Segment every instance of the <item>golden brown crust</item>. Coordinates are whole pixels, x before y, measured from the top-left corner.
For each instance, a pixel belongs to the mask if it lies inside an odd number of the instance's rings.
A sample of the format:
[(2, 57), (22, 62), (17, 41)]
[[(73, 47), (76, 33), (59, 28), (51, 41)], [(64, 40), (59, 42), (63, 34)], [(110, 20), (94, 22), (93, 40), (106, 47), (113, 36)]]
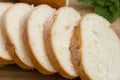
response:
[[(27, 49), (30, 56), (32, 62), (37, 70), (43, 74), (46, 74), (47, 75), (55, 73), (56, 72), (52, 72), (48, 70), (43, 66), (42, 67), (42, 63), (41, 65), (36, 57), (35, 58), (34, 52), (30, 46), (31, 45), (29, 41), (30, 40), (28, 36), (29, 34), (27, 33), (30, 33), (26, 30), (28, 30), (27, 27), (28, 29), (29, 19), (28, 17), (28, 21), (26, 23), (24, 28), (26, 28), (22, 30), (24, 30), (23, 33), (23, 41), (25, 45), (25, 46)], [(31, 14), (30, 13), (29, 17), (32, 15), (32, 11)], [(37, 9), (36, 7), (33, 11)], [(38, 8), (39, 8), (39, 7), (38, 6)]]
[(88, 75), (86, 70), (84, 66), (84, 64), (82, 60), (83, 56), (82, 58), (82, 52), (83, 54), (82, 49), (82, 44), (83, 46), (82, 42), (83, 40), (82, 39), (82, 35), (81, 26), (83, 25), (81, 25), (83, 21), (84, 18), (89, 15), (93, 15), (95, 13), (90, 13), (88, 14), (87, 14), (81, 18), (79, 26), (75, 28), (74, 33), (71, 39), (70, 50), (71, 52), (72, 62), (74, 66), (74, 67), (82, 80), (92, 80), (90, 76)]
[(42, 65), (43, 64), (40, 64), (36, 57), (35, 57), (33, 52), (30, 47), (28, 38), (27, 34), (28, 35), (27, 29), (26, 25), (23, 33), (23, 40), (27, 50), (29, 51), (29, 53), (31, 60), (34, 65), (34, 66), (37, 70), (43, 74), (50, 75), (48, 74), (52, 74), (53, 73), (45, 69)]
[(59, 61), (56, 56), (54, 50), (51, 39), (52, 38), (51, 31), (53, 26), (51, 25), (53, 25), (55, 20), (56, 20), (56, 15), (51, 19), (50, 19), (45, 23), (44, 27), (43, 31), (44, 29), (43, 33), (44, 37), (43, 35), (44, 39), (45, 49), (46, 49), (47, 55), (51, 63), (54, 67), (59, 73), (60, 74), (65, 77), (69, 79), (75, 78), (75, 76), (73, 76), (66, 72), (63, 68), (59, 62)]
[[(11, 59), (8, 59), (1, 56), (0, 57), (0, 65), (1, 63), (4, 64), (13, 64), (15, 62)], [(8, 5), (12, 6), (13, 4), (12, 3), (8, 3), (7, 1), (7, 3), (3, 2), (0, 2), (0, 5), (4, 4), (2, 5)], [(1, 26), (1, 31), (3, 35), (4, 35), (4, 32)], [(1, 19), (2, 19), (2, 18), (1, 17)], [(5, 37), (6, 36), (4, 36), (4, 37)]]
[[(7, 59), (1, 56), (0, 57), (0, 62), (7, 64), (13, 64), (15, 62), (11, 59)], [(6, 43), (4, 43), (5, 47), (5, 49), (8, 53), (9, 55), (9, 51), (7, 50), (6, 49)], [(4, 35), (3, 33), (4, 37), (6, 36)], [(11, 56), (11, 55), (10, 54), (10, 56)]]
[(15, 50), (16, 50), (13, 44), (12, 45), (12, 41), (9, 40), (11, 39), (8, 39), (9, 38), (8, 36), (8, 34), (6, 31), (6, 37), (7, 37), (8, 37), (8, 38), (7, 38), (6, 45), (5, 44), (6, 49), (9, 53), (13, 59), (16, 64), (22, 68), (27, 69), (32, 69), (32, 68), (23, 63), (22, 60), (20, 60), (18, 56), (16, 54)]
[(77, 73), (79, 74), (79, 70), (80, 60), (80, 43), (81, 45), (80, 41), (80, 37), (79, 34), (80, 36), (79, 27), (78, 26), (74, 28), (74, 32), (72, 37), (71, 40), (69, 49), (71, 53), (71, 60)]
[(55, 8), (59, 8), (63, 6), (66, 6), (66, 0), (18, 0), (24, 2), (31, 4), (35, 4), (36, 6), (42, 4), (47, 4)]
[[(11, 59), (13, 58), (5, 58), (1, 56), (0, 57), (0, 62), (7, 64), (13, 64), (15, 62)], [(5, 40), (6, 39), (4, 34), (3, 31), (4, 30), (1, 31), (4, 36)], [(9, 55), (9, 52), (4, 48), (8, 53)], [(6, 45), (5, 42), (4, 45)]]
[[(9, 53), (13, 59), (16, 64), (22, 68), (27, 69), (32, 69), (34, 68), (29, 66), (25, 64), (24, 65), (24, 61), (23, 63), (22, 61), (16, 54), (16, 50), (15, 52), (16, 48), (13, 43), (11, 37), (9, 36), (9, 32), (7, 30), (7, 26), (8, 26), (6, 22), (6, 18), (7, 12), (8, 12), (11, 7), (12, 9), (12, 5), (5, 13), (4, 18), (4, 29), (3, 29), (5, 33), (4, 33), (6, 37), (6, 43), (5, 47), (6, 49)], [(22, 4), (24, 3), (19, 3)], [(17, 3), (17, 5), (18, 5), (18, 4)]]
[(5, 59), (2, 57), (0, 57), (0, 63), (7, 64), (14, 64), (14, 61), (13, 60), (9, 60)]
[(12, 2), (0, 2), (0, 4), (8, 5), (12, 5)]
[(78, 26), (76, 27), (75, 27), (73, 35), (71, 39), (70, 47), (71, 57), (72, 62), (76, 71), (79, 75), (82, 80), (91, 80), (87, 77), (89, 76), (86, 76), (82, 66), (81, 63), (81, 58), (82, 60), (81, 55), (81, 45), (82, 47), (81, 38), (81, 34), (80, 27)]
[(16, 0), (0, 0), (0, 3), (8, 3), (9, 2), (10, 3), (15, 2), (19, 2)]
[[(82, 69), (79, 69), (81, 73), (82, 70), (82, 74), (79, 75), (81, 76), (83, 80), (92, 80), (90, 76), (88, 75), (87, 71), (84, 66), (84, 64), (82, 60), (83, 60), (82, 57), (83, 59), (82, 54), (80, 54), (80, 67)], [(82, 40), (83, 42), (82, 37), (82, 29), (81, 31), (82, 24), (84, 20), (84, 18), (90, 15), (97, 15), (94, 13), (90, 13), (85, 15), (81, 18), (79, 28), (80, 26), (80, 38), (81, 42), (80, 40), (81, 44), (80, 49), (81, 47), (82, 48), (83, 45)], [(83, 49), (81, 49), (80, 53), (83, 53), (82, 50)]]

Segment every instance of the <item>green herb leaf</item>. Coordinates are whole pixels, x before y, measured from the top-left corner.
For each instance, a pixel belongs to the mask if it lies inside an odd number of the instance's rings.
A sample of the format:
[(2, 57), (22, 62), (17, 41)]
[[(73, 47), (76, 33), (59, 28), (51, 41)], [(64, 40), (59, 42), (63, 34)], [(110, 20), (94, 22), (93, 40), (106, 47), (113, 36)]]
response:
[(113, 22), (114, 21), (119, 17), (120, 17), (120, 0), (78, 0), (78, 1), (83, 3), (94, 7), (96, 13), (106, 18), (109, 22)]
[(100, 15), (107, 19), (108, 20), (110, 21), (108, 22), (112, 22), (118, 18), (119, 16), (118, 12), (111, 12), (109, 9), (109, 8), (102, 7), (98, 6), (95, 7), (95, 12)]
[(106, 0), (100, 1), (102, 0), (96, 0), (96, 3), (101, 6), (105, 6), (106, 4)]

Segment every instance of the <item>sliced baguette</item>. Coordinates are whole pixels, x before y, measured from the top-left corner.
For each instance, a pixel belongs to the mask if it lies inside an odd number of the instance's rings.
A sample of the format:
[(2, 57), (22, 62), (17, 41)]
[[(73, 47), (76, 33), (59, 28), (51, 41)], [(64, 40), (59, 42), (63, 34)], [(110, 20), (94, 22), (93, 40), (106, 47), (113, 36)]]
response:
[(4, 16), (4, 21), (5, 29), (4, 27), (5, 33), (7, 37), (6, 47), (7, 49), (10, 53), (10, 54), (16, 63), (17, 64), (21, 67), (25, 69), (32, 69), (33, 67), (33, 65), (29, 57), (29, 54), (25, 48), (22, 40), (22, 34), (21, 32), (25, 23), (26, 20), (33, 7), (27, 4), (21, 3), (17, 3), (8, 10), (7, 11)]
[(74, 66), (79, 74), (82, 80), (120, 80), (120, 75), (119, 77), (120, 71), (120, 43), (119, 39), (115, 33), (110, 26), (110, 23), (102, 17), (96, 14), (93, 14), (91, 13), (86, 15), (81, 19), (79, 27), (77, 28), (71, 40), (71, 44), (70, 49), (72, 54), (72, 58)]
[(28, 42), (26, 45), (27, 45), (27, 47), (30, 51), (31, 59), (37, 70), (44, 74), (52, 74), (56, 72), (56, 71), (53, 67), (48, 59), (44, 46), (43, 37), (43, 26), (46, 20), (50, 17), (54, 15), (55, 11), (55, 10), (50, 7), (46, 5), (41, 5), (37, 7), (31, 12), (31, 13), (26, 24), (26, 29), (24, 30), (27, 30), (23, 32), (25, 32), (23, 35), (25, 39), (24, 40), (25, 43)]
[(9, 64), (13, 63), (13, 59), (12, 58), (9, 54), (9, 53), (5, 48), (5, 43), (6, 39), (4, 33), (4, 31), (2, 30), (4, 26), (3, 23), (3, 18), (2, 20), (3, 16), (3, 15), (7, 9), (11, 6), (12, 6), (12, 3), (4, 3), (0, 2), (0, 64)]
[(73, 34), (74, 28), (78, 23), (80, 19), (80, 17), (79, 13), (77, 13), (74, 9), (67, 7), (63, 7), (58, 10), (53, 18), (48, 20), (45, 25), (44, 30), (44, 40), (45, 46), (49, 59), (57, 71), (63, 76), (70, 79), (74, 78), (78, 76), (74, 69), (72, 64), (71, 61), (70, 53), (69, 48), (70, 40)]

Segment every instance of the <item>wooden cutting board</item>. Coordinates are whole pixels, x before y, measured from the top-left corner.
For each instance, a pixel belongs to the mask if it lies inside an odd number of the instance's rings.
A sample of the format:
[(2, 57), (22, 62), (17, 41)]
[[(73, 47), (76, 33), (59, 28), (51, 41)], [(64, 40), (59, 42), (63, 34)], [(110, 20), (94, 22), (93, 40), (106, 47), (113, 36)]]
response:
[[(43, 75), (38, 72), (35, 70), (25, 70), (20, 68), (16, 65), (10, 65), (6, 66), (2, 68), (0, 68), (0, 80), (69, 80), (62, 77), (58, 74), (54, 74), (49, 76)], [(93, 12), (93, 9), (87, 6), (85, 6), (81, 4), (77, 3), (78, 2), (74, 0), (70, 0), (70, 6), (76, 9), (82, 16), (87, 13), (92, 12)], [(119, 18), (112, 24), (111, 28), (112, 27), (119, 37), (120, 37), (120, 18)], [(75, 78), (77, 79), (73, 79), (76, 80), (80, 80), (79, 78)], [(4, 0), (3, 0), (1, 1), (6, 1)]]

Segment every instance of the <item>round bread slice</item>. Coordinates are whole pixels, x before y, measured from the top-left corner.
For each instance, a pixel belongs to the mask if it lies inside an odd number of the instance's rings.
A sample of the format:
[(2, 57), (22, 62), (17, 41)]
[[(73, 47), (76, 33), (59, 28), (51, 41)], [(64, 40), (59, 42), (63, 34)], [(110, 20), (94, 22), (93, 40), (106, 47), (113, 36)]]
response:
[[(24, 39), (25, 44), (27, 42), (28, 42), (27, 47), (29, 47), (31, 53), (30, 56), (31, 54), (31, 59), (37, 70), (44, 74), (52, 74), (56, 72), (56, 71), (51, 64), (46, 54), (46, 53), (43, 40), (43, 26), (48, 18), (54, 15), (55, 11), (55, 10), (50, 7), (46, 5), (41, 5), (37, 7), (31, 12), (31, 13), (26, 24), (26, 28), (24, 32), (26, 32), (26, 37), (28, 38)], [(22, 35), (25, 37), (25, 34)], [(26, 40), (28, 41), (25, 41)]]
[(21, 67), (25, 69), (32, 69), (33, 67), (33, 65), (30, 59), (28, 51), (26, 50), (22, 40), (22, 30), (24, 26), (25, 22), (26, 21), (28, 16), (33, 8), (34, 7), (27, 4), (22, 3), (18, 3), (14, 5), (8, 10), (7, 11), (4, 16), (5, 33), (7, 37), (6, 47), (7, 49), (10, 53), (10, 54), (16, 63), (17, 64)]
[(44, 40), (45, 46), (49, 59), (57, 71), (63, 76), (70, 79), (74, 78), (78, 76), (75, 70), (74, 69), (74, 68), (71, 61), (70, 51), (69, 50), (70, 40), (73, 34), (74, 28), (76, 26), (77, 26), (80, 19), (80, 16), (78, 12), (77, 12), (72, 8), (66, 7), (62, 7), (64, 8), (60, 8), (56, 13), (55, 16), (47, 21), (44, 28)]
[(79, 28), (77, 28), (75, 32), (74, 37), (72, 37), (71, 42), (72, 45), (70, 47), (71, 50), (73, 63), (76, 70), (79, 74), (82, 80), (120, 80), (120, 75), (119, 77), (120, 71), (120, 43), (119, 39), (115, 33), (110, 26), (110, 23), (102, 17), (96, 14), (92, 13), (88, 14), (83, 17), (82, 18), (80, 22)]
[(11, 6), (12, 6), (12, 3), (4, 3), (0, 2), (0, 64), (3, 64), (1, 63), (5, 64), (9, 64), (13, 63), (13, 59), (12, 58), (9, 54), (9, 53), (5, 48), (6, 43), (5, 45), (5, 43), (6, 39), (4, 33), (4, 31), (2, 30), (4, 26), (3, 23), (3, 18), (2, 20), (3, 16), (3, 15), (7, 9)]

